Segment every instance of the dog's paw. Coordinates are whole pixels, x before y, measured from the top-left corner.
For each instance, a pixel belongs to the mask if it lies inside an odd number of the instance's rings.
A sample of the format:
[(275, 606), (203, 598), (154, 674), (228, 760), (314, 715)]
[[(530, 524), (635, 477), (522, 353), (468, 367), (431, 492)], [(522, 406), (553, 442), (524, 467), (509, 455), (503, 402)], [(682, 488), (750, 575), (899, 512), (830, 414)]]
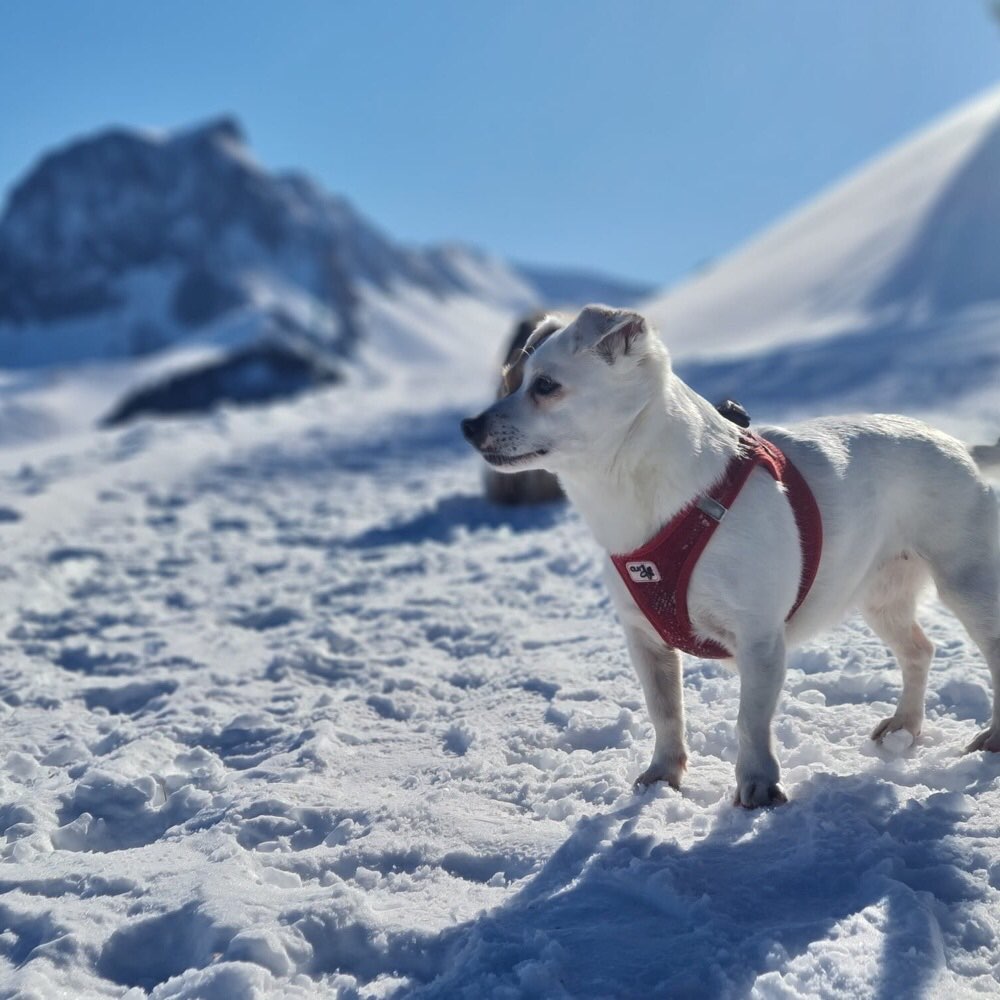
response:
[(682, 778), (687, 765), (687, 758), (683, 755), (670, 761), (662, 762), (654, 762), (641, 774), (635, 779), (633, 787), (637, 790), (641, 790), (658, 782), (665, 782), (675, 789), (679, 790)]
[(757, 780), (749, 779), (740, 782), (733, 800), (735, 805), (750, 809), (776, 806), (788, 802), (787, 797), (780, 784), (763, 779)]
[(976, 737), (964, 750), (965, 754), (981, 751), (1000, 753), (1000, 731), (990, 729), (979, 733)]
[(922, 720), (904, 716), (895, 715), (880, 721), (871, 734), (871, 740), (881, 742), (891, 733), (902, 731), (908, 732), (914, 741), (920, 736)]

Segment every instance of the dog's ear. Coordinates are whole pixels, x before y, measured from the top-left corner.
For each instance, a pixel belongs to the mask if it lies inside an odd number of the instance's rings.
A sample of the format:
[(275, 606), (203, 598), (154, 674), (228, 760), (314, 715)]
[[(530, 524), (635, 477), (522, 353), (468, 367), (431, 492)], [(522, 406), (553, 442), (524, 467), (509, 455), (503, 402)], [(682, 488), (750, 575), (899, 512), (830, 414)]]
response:
[(534, 327), (525, 344), (525, 352), (529, 354), (536, 349), (553, 334), (565, 326), (565, 320), (557, 314), (546, 314)]
[(648, 335), (648, 326), (644, 317), (636, 313), (629, 312), (624, 315), (601, 339), (595, 346), (596, 353), (609, 364), (613, 364), (616, 359), (633, 351), (636, 347)]
[(514, 392), (520, 387), (523, 377), (524, 367), (527, 357), (555, 332), (565, 326), (565, 320), (557, 315), (543, 314), (522, 321), (501, 372), (501, 398)]
[(649, 334), (649, 327), (644, 317), (635, 312), (603, 306), (588, 306), (581, 313), (576, 322), (577, 328), (575, 343), (575, 350), (590, 349), (608, 363), (612, 364), (619, 358), (633, 352)]

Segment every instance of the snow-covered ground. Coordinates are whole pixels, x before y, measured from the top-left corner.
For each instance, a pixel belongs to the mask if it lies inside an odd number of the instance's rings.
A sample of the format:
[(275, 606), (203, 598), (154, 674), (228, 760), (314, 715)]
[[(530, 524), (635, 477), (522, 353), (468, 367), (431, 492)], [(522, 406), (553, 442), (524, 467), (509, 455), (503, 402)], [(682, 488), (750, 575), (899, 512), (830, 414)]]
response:
[(866, 734), (892, 708), (900, 676), (883, 645), (857, 619), (795, 653), (775, 730), (791, 804), (775, 811), (744, 812), (732, 806), (737, 679), (714, 662), (689, 661), (685, 677), (692, 761), (684, 791), (630, 788), (651, 750), (652, 732), (599, 573), (599, 554), (576, 515), (559, 505), (512, 512), (480, 499), (478, 463), (457, 434), (457, 420), (486, 395), (482, 383), (444, 373), (438, 384), (346, 387), (270, 408), (98, 433), (0, 452), (0, 695), (3, 713), (0, 759), (0, 995), (26, 997), (573, 997), (995, 996), (1000, 988), (1000, 757), (959, 755), (990, 712), (987, 671), (954, 619), (930, 598), (922, 616), (937, 647), (925, 733), (914, 747), (875, 748)]

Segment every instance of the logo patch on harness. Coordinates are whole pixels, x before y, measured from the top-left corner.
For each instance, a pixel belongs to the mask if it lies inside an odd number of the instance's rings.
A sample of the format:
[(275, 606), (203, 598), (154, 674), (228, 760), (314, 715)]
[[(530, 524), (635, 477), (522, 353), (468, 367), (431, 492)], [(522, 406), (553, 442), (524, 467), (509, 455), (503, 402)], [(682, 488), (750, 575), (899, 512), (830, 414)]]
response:
[(731, 657), (733, 651), (716, 640), (697, 636), (688, 611), (688, 588), (698, 560), (752, 473), (759, 467), (784, 487), (795, 523), (803, 562), (796, 599), (785, 619), (791, 619), (806, 599), (820, 566), (823, 539), (822, 515), (807, 481), (776, 445), (747, 430), (741, 435), (739, 451), (730, 459), (726, 471), (711, 489), (712, 496), (696, 497), (661, 528), (656, 535), (631, 552), (609, 556), (639, 610), (668, 645), (702, 658), (721, 659)]
[(642, 583), (657, 582), (661, 580), (660, 574), (655, 564), (648, 561), (632, 561), (625, 564), (631, 579), (637, 583)]

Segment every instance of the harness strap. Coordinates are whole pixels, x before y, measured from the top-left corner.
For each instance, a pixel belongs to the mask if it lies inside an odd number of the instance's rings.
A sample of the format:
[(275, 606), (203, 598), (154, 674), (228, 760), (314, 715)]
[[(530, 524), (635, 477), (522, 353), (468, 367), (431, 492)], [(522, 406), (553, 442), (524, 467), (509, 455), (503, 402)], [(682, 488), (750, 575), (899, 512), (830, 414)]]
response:
[(697, 498), (676, 516), (651, 540), (632, 552), (624, 555), (612, 555), (611, 559), (640, 609), (665, 641), (671, 646), (704, 658), (728, 658), (733, 653), (713, 640), (700, 638), (695, 635), (688, 610), (687, 595), (690, 578), (701, 554), (755, 468), (760, 464), (784, 487), (795, 517), (802, 553), (802, 570), (796, 600), (785, 619), (790, 619), (805, 599), (815, 579), (822, 549), (822, 525), (820, 511), (808, 484), (781, 450), (752, 431), (745, 431), (741, 437), (742, 451), (731, 460), (722, 479), (709, 493)]

